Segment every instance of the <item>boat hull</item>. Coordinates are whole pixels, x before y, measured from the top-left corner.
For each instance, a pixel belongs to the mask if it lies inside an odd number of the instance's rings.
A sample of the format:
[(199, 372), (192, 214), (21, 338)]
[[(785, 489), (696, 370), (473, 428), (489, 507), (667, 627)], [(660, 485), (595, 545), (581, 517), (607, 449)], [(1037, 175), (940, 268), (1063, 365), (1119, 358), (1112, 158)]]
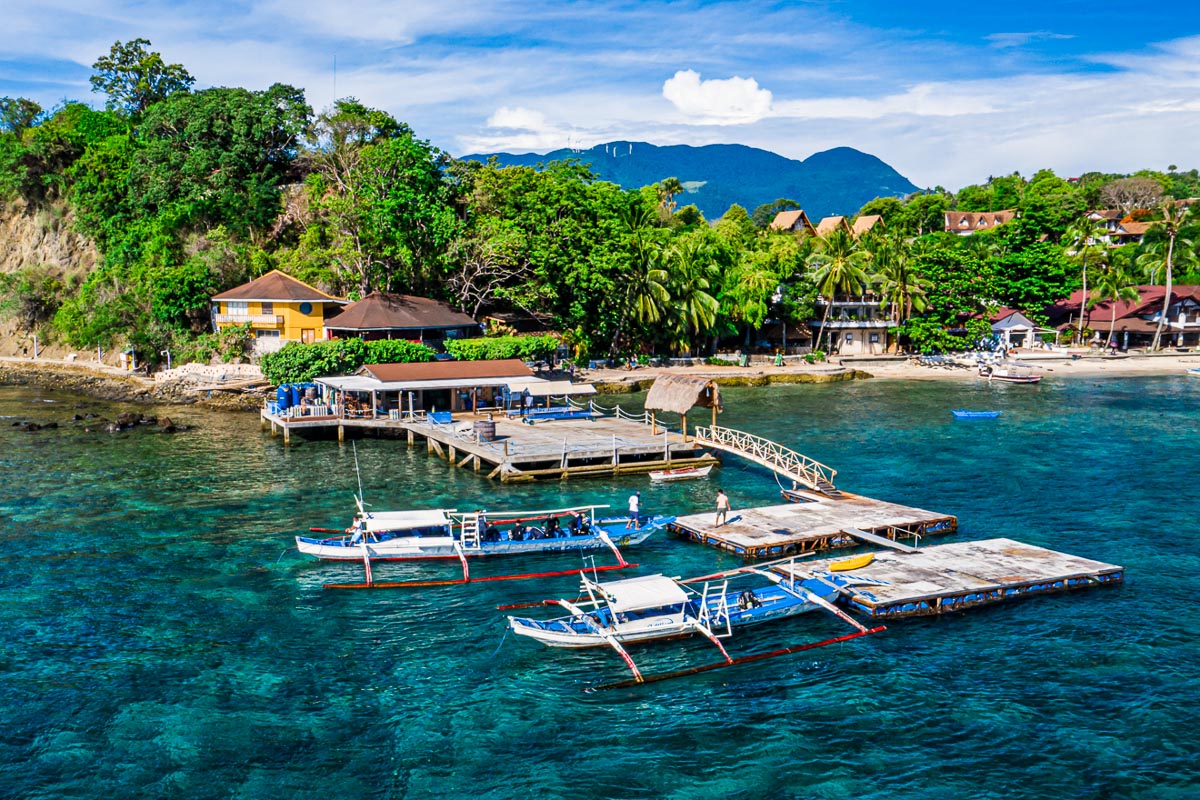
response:
[[(608, 550), (608, 545), (597, 534), (525, 540), (505, 540), (480, 543), (477, 547), (465, 546), (461, 548), (462, 555), (471, 558), (596, 550)], [(400, 537), (366, 545), (366, 555), (373, 561), (408, 561), (454, 559), (459, 558), (459, 549), (455, 547), (456, 539), (447, 537)], [(349, 535), (332, 539), (318, 539), (296, 536), (296, 544), (300, 553), (326, 561), (362, 561), (364, 556), (362, 544), (351, 543)], [(624, 521), (599, 525), (617, 547), (640, 544), (672, 519), (655, 519), (639, 530), (624, 529)]]
[(703, 467), (672, 470), (654, 471), (649, 473), (651, 482), (658, 483), (697, 479), (706, 477), (711, 471), (712, 467), (711, 464)]

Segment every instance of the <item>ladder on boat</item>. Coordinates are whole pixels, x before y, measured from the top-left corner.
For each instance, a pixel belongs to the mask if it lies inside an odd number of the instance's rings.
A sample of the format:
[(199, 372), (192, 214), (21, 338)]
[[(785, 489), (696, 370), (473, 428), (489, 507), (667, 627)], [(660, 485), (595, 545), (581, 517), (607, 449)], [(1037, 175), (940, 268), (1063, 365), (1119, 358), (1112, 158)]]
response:
[(695, 427), (695, 442), (701, 445), (737, 455), (766, 468), (793, 482), (830, 497), (839, 498), (843, 495), (833, 484), (837, 471), (781, 444), (753, 434), (713, 425)]
[[(699, 602), (699, 611), (698, 618), (700, 623), (717, 637), (728, 637), (732, 635), (732, 630), (728, 604), (728, 579), (720, 585), (718, 596), (717, 606), (715, 610), (710, 610), (709, 599), (711, 584), (705, 583)], [(717, 633), (716, 629), (724, 627), (724, 633)]]
[(463, 549), (468, 550), (476, 550), (480, 549), (481, 543), (481, 538), (479, 528), (479, 514), (473, 512), (461, 514), (460, 542)]

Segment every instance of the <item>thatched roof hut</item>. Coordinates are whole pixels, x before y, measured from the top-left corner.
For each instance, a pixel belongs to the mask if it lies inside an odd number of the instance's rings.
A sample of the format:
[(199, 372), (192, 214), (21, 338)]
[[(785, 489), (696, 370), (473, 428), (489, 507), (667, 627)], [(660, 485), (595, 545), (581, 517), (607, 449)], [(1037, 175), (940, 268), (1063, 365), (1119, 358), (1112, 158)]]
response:
[(718, 411), (723, 410), (719, 388), (712, 379), (668, 374), (658, 376), (648, 392), (645, 404), (645, 409), (669, 411), (678, 414), (685, 414), (693, 407), (714, 408)]

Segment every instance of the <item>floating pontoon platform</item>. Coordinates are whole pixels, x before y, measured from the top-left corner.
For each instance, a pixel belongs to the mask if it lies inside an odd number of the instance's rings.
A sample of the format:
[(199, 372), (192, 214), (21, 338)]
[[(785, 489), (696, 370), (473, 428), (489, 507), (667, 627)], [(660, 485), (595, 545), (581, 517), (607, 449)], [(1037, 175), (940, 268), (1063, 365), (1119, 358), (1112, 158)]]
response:
[[(685, 538), (750, 558), (779, 557), (857, 546), (867, 539), (876, 544), (904, 539), (916, 542), (927, 535), (951, 533), (957, 530), (957, 517), (843, 492), (836, 499), (815, 492), (791, 491), (801, 502), (731, 511), (727, 524), (715, 527), (713, 511), (679, 517), (668, 528)], [(864, 532), (873, 536), (860, 536)]]
[[(1003, 538), (961, 542), (924, 547), (913, 553), (886, 551), (876, 553), (871, 563), (848, 574), (886, 583), (850, 587), (843, 591), (842, 602), (850, 608), (876, 619), (937, 615), (1031, 596), (1123, 582), (1125, 568)], [(802, 573), (827, 570), (833, 560), (808, 561), (774, 567), (785, 575), (792, 569)]]

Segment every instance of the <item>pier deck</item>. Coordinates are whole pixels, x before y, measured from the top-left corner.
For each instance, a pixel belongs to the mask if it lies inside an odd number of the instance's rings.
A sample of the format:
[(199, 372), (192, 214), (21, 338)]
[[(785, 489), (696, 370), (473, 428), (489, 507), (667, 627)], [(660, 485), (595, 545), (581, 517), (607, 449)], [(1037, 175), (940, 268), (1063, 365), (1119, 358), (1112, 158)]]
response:
[(677, 432), (624, 417), (541, 420), (529, 425), (518, 418), (493, 412), (495, 439), (480, 441), (473, 431), (475, 421), (488, 420), (488, 414), (455, 413), (452, 423), (433, 423), (423, 416), (416, 419), (320, 417), (286, 417), (262, 411), (263, 428), (270, 427), (272, 434), (281, 432), (287, 442), (292, 432), (336, 432), (340, 441), (347, 431), (367, 431), (407, 438), (411, 445), (422, 439), (428, 451), (450, 462), (454, 467), (468, 467), (506, 482), (591, 475), (614, 475), (712, 463), (717, 460), (700, 445)]
[[(889, 551), (877, 552), (869, 565), (842, 574), (884, 581), (888, 584), (851, 587), (845, 591), (844, 601), (849, 607), (876, 619), (936, 615), (1035, 595), (1122, 583), (1125, 568), (1002, 538), (988, 540), (950, 543), (925, 547), (913, 553)], [(792, 569), (802, 574), (826, 570), (834, 559), (810, 561), (775, 568), (785, 575)]]
[(951, 533), (957, 529), (957, 517), (842, 492), (840, 498), (832, 498), (815, 493), (791, 492), (807, 501), (765, 507), (740, 509), (730, 513), (729, 522), (719, 527), (714, 526), (714, 512), (680, 516), (671, 527), (674, 532), (689, 539), (750, 558), (775, 557), (856, 546), (862, 543), (852, 535), (856, 529), (894, 541), (901, 539), (917, 540), (922, 536), (938, 533)]

